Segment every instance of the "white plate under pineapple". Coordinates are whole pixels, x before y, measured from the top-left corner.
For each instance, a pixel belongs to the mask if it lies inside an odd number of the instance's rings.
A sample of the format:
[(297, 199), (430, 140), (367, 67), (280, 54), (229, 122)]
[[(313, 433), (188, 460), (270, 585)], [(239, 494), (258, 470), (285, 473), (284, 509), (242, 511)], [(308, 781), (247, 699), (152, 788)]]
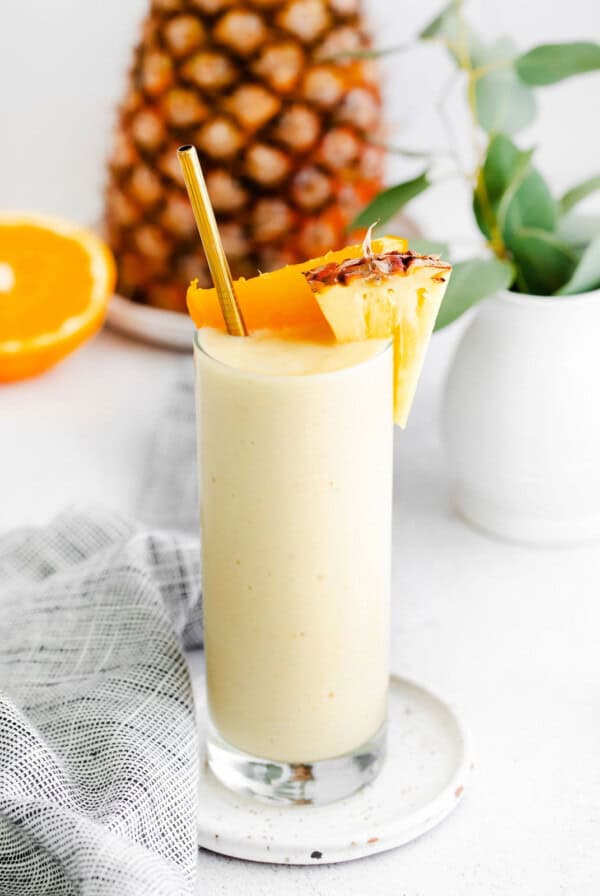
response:
[(179, 313), (160, 309), (138, 303), (115, 294), (108, 305), (107, 321), (111, 328), (131, 337), (180, 351), (192, 351), (195, 326), (187, 314)]
[[(199, 846), (231, 857), (267, 863), (309, 865), (347, 861), (401, 846), (436, 826), (459, 804), (467, 781), (470, 760), (467, 733), (453, 710), (435, 695), (413, 682), (393, 676), (390, 689), (388, 733), (388, 753), (382, 771), (375, 781), (350, 798), (322, 807), (284, 807), (266, 804), (229, 792), (210, 774), (202, 745), (199, 791), (198, 830)], [(190, 659), (200, 730), (200, 743), (204, 744), (205, 688), (201, 654), (195, 653)]]

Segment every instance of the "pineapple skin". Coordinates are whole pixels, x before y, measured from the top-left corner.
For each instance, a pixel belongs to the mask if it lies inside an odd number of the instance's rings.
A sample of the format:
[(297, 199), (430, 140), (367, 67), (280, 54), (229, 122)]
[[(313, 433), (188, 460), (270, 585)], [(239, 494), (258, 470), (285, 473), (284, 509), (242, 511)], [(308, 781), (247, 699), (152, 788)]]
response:
[(170, 310), (185, 311), (186, 290), (191, 279), (197, 278), (200, 286), (211, 286), (209, 273), (199, 242), (175, 152), (180, 144), (196, 144), (234, 278), (249, 277), (343, 247), (348, 240), (347, 225), (382, 186), (383, 153), (377, 144), (381, 126), (381, 99), (374, 61), (342, 55), (371, 46), (357, 0), (153, 0), (136, 47), (124, 101), (120, 107), (109, 165), (105, 205), (105, 232), (118, 264), (118, 292), (134, 300)]

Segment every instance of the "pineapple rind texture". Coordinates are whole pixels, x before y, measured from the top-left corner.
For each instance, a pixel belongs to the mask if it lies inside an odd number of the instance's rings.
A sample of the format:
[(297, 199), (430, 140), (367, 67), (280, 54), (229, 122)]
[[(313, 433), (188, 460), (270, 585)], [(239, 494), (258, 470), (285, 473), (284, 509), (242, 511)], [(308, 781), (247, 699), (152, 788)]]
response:
[(126, 92), (120, 108), (109, 166), (105, 220), (108, 240), (118, 260), (118, 291), (138, 301), (184, 312), (186, 289), (192, 273), (201, 286), (210, 286), (209, 272), (189, 213), (183, 209), (187, 199), (176, 155), (177, 146), (188, 142), (197, 145), (217, 218), (232, 248), (230, 259), (233, 277), (248, 277), (340, 248), (348, 241), (347, 228), (354, 216), (381, 189), (382, 152), (378, 145), (382, 103), (372, 61), (346, 55), (371, 45), (357, 0), (185, 0), (152, 0), (135, 53)]

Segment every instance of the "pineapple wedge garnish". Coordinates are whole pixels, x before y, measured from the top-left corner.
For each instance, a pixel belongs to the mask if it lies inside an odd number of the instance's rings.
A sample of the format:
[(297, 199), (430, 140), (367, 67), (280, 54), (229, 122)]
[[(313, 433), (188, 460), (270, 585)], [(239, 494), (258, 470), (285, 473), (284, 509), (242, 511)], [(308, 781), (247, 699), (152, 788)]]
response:
[(451, 272), (451, 265), (436, 257), (394, 250), (374, 255), (366, 239), (362, 257), (327, 263), (303, 273), (322, 311), (338, 341), (392, 338), (394, 343), (395, 398), (394, 421), (402, 427), (406, 425), (427, 347)]

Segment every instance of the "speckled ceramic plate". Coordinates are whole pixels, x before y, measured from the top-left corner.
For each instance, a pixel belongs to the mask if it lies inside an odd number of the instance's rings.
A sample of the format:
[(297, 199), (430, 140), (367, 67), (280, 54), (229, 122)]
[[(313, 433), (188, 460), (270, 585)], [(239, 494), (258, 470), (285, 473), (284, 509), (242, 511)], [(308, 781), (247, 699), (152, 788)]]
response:
[[(457, 805), (464, 791), (469, 767), (468, 739), (464, 728), (450, 707), (433, 694), (411, 681), (393, 676), (390, 689), (388, 754), (382, 772), (374, 782), (352, 797), (324, 807), (286, 807), (264, 804), (231, 793), (215, 780), (202, 757), (200, 781), (198, 829), (200, 846), (219, 853), (248, 860), (284, 864), (312, 864), (342, 862), (398, 847), (414, 839), (439, 824)], [(200, 721), (204, 710), (204, 683), (199, 661), (195, 662), (193, 677)]]
[(107, 321), (110, 327), (128, 336), (179, 351), (192, 351), (194, 324), (186, 314), (163, 310), (134, 302), (115, 294), (110, 301), (107, 316)]

